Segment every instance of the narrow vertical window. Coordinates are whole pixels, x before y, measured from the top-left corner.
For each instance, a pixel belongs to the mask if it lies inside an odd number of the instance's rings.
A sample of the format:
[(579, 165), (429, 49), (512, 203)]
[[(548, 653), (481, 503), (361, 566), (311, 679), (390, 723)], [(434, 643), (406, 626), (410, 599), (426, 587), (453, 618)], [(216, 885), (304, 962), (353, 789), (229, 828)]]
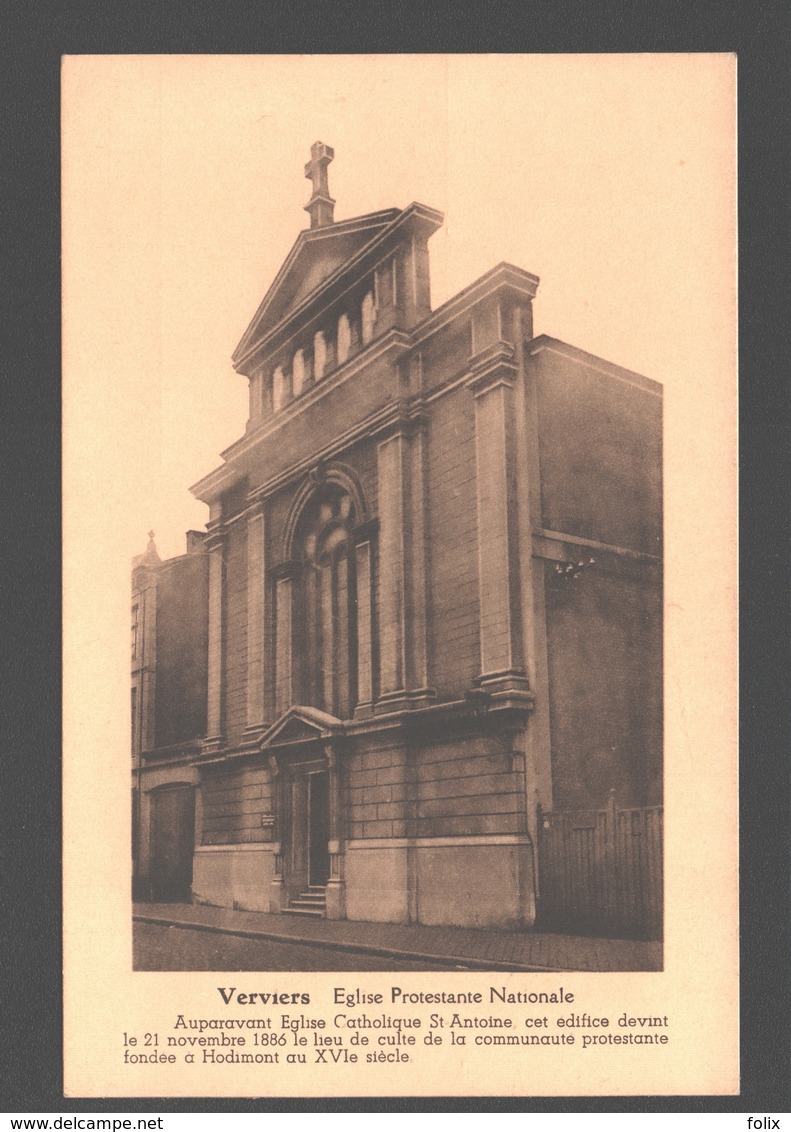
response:
[(318, 569), (310, 557), (303, 571), (303, 608), (306, 613), (299, 626), (303, 664), (301, 685), (303, 702), (315, 706), (322, 702), (322, 691), (319, 685), (319, 680), (321, 669), (321, 658), (320, 641), (314, 625), (314, 613), (319, 607), (320, 582)]
[(278, 579), (276, 586), (275, 607), (275, 676), (276, 710), (279, 715), (292, 704), (292, 579), (287, 577)]
[(138, 754), (138, 695), (137, 688), (131, 688), (131, 739), (132, 755)]
[(364, 297), (361, 308), (362, 330), (362, 340), (363, 346), (367, 344), (374, 338), (375, 324), (375, 310), (374, 297), (372, 293), (368, 292)]
[(334, 590), (333, 565), (330, 555), (325, 555), (319, 565), (319, 623), (321, 667), (320, 671), (322, 696), (322, 703), (325, 710), (332, 712), (335, 706), (335, 677), (336, 655), (334, 603)]
[(139, 856), (139, 818), (138, 789), (133, 787), (131, 792), (132, 798), (132, 847), (133, 861), (137, 863)]
[(132, 608), (131, 639), (131, 654), (133, 660), (138, 656), (139, 633), (139, 607), (136, 603)]
[(294, 356), (292, 367), (293, 394), (296, 398), (302, 391), (305, 383), (305, 363), (304, 354), (302, 349), (298, 349)]
[(347, 315), (343, 313), (338, 320), (337, 333), (337, 360), (339, 365), (346, 361), (349, 356), (351, 345), (351, 332), (349, 320)]
[(277, 366), (274, 371), (272, 381), (272, 391), (273, 411), (276, 412), (282, 408), (285, 402), (285, 377), (282, 366)]
[(334, 565), (335, 615), (335, 664), (335, 712), (341, 718), (346, 718), (350, 713), (350, 617), (352, 611), (349, 588), (349, 574), (348, 545), (342, 545), (336, 554)]

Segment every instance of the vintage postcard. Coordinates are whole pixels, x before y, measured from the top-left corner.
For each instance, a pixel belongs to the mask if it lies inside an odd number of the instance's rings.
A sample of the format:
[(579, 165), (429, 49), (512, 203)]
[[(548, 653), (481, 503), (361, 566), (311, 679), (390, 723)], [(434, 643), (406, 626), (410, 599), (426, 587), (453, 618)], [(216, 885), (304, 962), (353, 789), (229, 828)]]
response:
[(63, 61), (63, 174), (65, 585), (64, 804), (65, 1083), (67, 1097), (565, 1096), (731, 1094), (739, 1091), (736, 731), (736, 376), (735, 59), (724, 54), (575, 56), (70, 56)]

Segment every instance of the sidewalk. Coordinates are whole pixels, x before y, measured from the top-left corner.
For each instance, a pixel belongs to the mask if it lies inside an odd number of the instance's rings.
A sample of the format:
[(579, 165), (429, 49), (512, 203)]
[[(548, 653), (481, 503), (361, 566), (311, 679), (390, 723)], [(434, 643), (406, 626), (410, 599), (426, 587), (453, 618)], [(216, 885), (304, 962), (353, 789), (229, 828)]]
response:
[(133, 907), (135, 921), (306, 945), (404, 959), (440, 962), (480, 970), (526, 971), (657, 971), (662, 969), (662, 943), (655, 941), (620, 940), (536, 932), (511, 932), (461, 928), (330, 920), (292, 915), (244, 911), (194, 904), (137, 904)]

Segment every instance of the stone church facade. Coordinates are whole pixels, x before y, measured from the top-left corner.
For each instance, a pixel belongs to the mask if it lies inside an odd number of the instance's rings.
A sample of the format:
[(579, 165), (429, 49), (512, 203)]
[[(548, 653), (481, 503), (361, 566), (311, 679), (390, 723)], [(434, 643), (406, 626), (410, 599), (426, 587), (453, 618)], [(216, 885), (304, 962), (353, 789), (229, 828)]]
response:
[[(539, 841), (542, 813), (603, 808), (615, 793), (621, 806), (661, 805), (661, 389), (655, 383), (545, 335), (534, 336), (532, 304), (539, 280), (520, 268), (502, 263), (435, 310), (430, 303), (429, 240), (444, 218), (420, 203), (334, 223), (327, 173), (333, 150), (317, 142), (305, 173), (313, 181), (309, 228), (301, 232), (232, 358), (249, 385), (249, 417), (244, 434), (191, 491), (210, 508), (206, 534), (192, 545), (206, 588), (189, 581), (191, 617), (202, 627), (182, 644), (205, 659), (190, 669), (205, 688), (205, 712), (194, 713), (191, 734), (162, 745), (152, 729), (139, 738), (135, 769), (138, 882), (156, 895), (162, 866), (151, 852), (176, 824), (185, 896), (211, 904), (350, 919), (517, 928), (532, 926), (540, 909)], [(149, 696), (150, 712), (168, 717), (175, 700)]]

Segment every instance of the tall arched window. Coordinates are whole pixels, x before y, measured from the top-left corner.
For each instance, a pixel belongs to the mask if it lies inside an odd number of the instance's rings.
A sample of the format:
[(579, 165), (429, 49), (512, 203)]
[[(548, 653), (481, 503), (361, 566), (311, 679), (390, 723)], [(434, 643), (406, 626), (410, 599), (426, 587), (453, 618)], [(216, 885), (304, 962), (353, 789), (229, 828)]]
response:
[(276, 412), (282, 408), (286, 399), (286, 380), (282, 366), (277, 366), (274, 371), (272, 381), (272, 397), (273, 411)]
[(351, 347), (351, 332), (349, 320), (347, 315), (343, 312), (338, 319), (337, 332), (337, 361), (339, 365), (346, 361), (349, 356)]
[(341, 718), (349, 718), (356, 703), (356, 596), (355, 555), (351, 532), (356, 520), (351, 496), (337, 484), (326, 484), (316, 492), (301, 518), (297, 538), (301, 556), (301, 603), (303, 615), (297, 610), (296, 627), (298, 636), (304, 636), (297, 649), (302, 658), (301, 693), (302, 701)]
[(303, 350), (301, 348), (296, 351), (293, 359), (292, 370), (293, 395), (296, 397), (302, 392), (305, 380), (305, 363)]

